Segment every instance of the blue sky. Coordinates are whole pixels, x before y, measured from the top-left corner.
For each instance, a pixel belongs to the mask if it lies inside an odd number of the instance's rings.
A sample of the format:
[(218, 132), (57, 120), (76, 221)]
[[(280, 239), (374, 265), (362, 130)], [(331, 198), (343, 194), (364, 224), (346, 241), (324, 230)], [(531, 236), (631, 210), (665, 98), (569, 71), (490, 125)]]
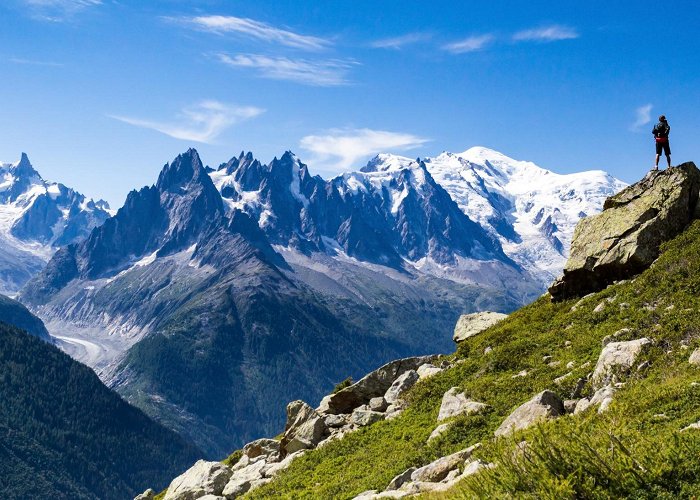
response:
[(652, 123), (663, 111), (672, 126), (673, 163), (700, 159), (700, 56), (696, 30), (700, 12), (697, 2), (465, 1), (261, 1), (5, 0), (0, 7), (0, 160), (15, 161), (24, 150), (43, 175), (120, 207), (128, 191), (154, 182), (162, 165), (190, 146), (197, 147), (205, 163), (215, 166), (246, 149), (265, 162), (291, 149), (316, 173), (326, 176), (362, 164), (377, 152), (388, 152), (421, 157), (483, 145), (562, 173), (601, 168), (629, 182), (639, 179), (653, 162)]

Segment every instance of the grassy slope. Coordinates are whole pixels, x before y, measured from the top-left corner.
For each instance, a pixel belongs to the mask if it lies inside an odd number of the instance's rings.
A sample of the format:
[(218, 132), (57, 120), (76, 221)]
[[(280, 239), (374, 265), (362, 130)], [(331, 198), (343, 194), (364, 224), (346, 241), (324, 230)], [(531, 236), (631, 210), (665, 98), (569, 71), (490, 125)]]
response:
[[(686, 497), (700, 494), (700, 431), (678, 432), (681, 428), (700, 419), (700, 385), (690, 385), (700, 379), (700, 369), (688, 365), (688, 356), (700, 343), (700, 220), (664, 248), (663, 254), (653, 267), (632, 281), (615, 285), (585, 300), (573, 311), (574, 300), (553, 305), (546, 296), (514, 313), (502, 323), (460, 345), (455, 357), (463, 362), (417, 385), (410, 395), (411, 406), (398, 419), (370, 426), (300, 458), (277, 480), (247, 495), (252, 498), (349, 498), (367, 489), (383, 489), (395, 474), (478, 442), (485, 444), (477, 455), (499, 467), (465, 480), (446, 497), (520, 497), (555, 498), (582, 497), (603, 498), (623, 496), (646, 497)], [(631, 329), (618, 340), (651, 337), (655, 344), (644, 357), (652, 363), (646, 372), (632, 374), (607, 413), (598, 416), (595, 410), (550, 422), (508, 439), (493, 441), (493, 431), (512, 410), (543, 389), (551, 389), (568, 399), (577, 379), (591, 371), (601, 351), (601, 339), (623, 328)], [(424, 443), (435, 425), (442, 394), (452, 386), (460, 386), (471, 398), (488, 403), (492, 410), (482, 416), (458, 417), (449, 432), (428, 446)], [(514, 453), (515, 444), (524, 438), (531, 444), (525, 457)], [(553, 380), (569, 371), (565, 366), (570, 360), (576, 364), (571, 376), (558, 386)], [(543, 361), (544, 355), (562, 363), (554, 368)], [(607, 298), (612, 299), (600, 313), (592, 310)], [(529, 372), (528, 376), (512, 378), (523, 369)], [(494, 348), (489, 354), (482, 354), (487, 346)]]

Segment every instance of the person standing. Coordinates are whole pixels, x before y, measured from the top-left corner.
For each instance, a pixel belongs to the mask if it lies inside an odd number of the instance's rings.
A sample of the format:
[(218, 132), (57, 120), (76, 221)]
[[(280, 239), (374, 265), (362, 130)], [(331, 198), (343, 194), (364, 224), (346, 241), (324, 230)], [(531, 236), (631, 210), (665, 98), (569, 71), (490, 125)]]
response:
[(658, 165), (662, 150), (665, 154), (667, 159), (668, 167), (671, 168), (671, 153), (669, 141), (670, 127), (664, 115), (659, 116), (659, 122), (653, 127), (652, 134), (655, 136), (656, 152), (655, 164), (653, 169), (654, 171), (658, 170)]

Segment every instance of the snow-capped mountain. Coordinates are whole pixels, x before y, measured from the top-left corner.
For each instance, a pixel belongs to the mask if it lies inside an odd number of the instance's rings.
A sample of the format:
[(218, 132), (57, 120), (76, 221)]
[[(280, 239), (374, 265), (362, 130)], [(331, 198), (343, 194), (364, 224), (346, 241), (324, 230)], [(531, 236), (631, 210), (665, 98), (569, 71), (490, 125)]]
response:
[[(499, 241), (505, 253), (522, 267), (531, 271), (545, 286), (560, 274), (568, 254), (568, 250), (575, 226), (580, 218), (600, 212), (605, 198), (624, 188), (627, 184), (600, 170), (563, 175), (542, 168), (530, 162), (514, 160), (496, 151), (481, 147), (473, 147), (462, 153), (445, 152), (434, 158), (425, 158), (423, 163), (435, 181), (443, 187), (466, 215)], [(378, 171), (393, 172), (416, 167), (418, 162), (404, 157), (382, 154), (374, 158), (366, 168)]]
[(270, 405), (287, 397), (316, 400), (336, 382), (396, 357), (452, 349), (451, 331), (459, 314), (483, 309), (510, 311), (542, 293), (532, 278), (504, 254), (498, 241), (463, 214), (422, 165), (388, 176), (381, 172), (362, 172), (328, 181), (312, 176), (290, 152), (264, 166), (250, 155), (240, 155), (215, 171), (205, 169), (196, 151), (189, 150), (164, 167), (155, 185), (131, 192), (122, 208), (81, 242), (61, 248), (42, 271), (25, 286), (19, 297), (44, 320), (65, 351), (94, 368), (106, 383), (153, 416), (190, 437), (215, 457), (283, 422), (284, 410)]
[(0, 293), (14, 293), (45, 265), (58, 247), (85, 238), (93, 228), (103, 223), (110, 215), (109, 205), (101, 200), (96, 202), (59, 183), (45, 181), (32, 166), (25, 153), (17, 163), (0, 163)]

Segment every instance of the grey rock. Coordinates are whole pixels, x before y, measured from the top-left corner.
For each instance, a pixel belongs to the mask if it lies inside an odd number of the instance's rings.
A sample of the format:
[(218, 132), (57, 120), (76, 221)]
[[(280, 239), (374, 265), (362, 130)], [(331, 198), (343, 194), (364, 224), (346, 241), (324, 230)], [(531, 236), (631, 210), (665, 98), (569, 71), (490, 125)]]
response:
[(451, 387), (443, 396), (437, 420), (439, 422), (458, 415), (470, 415), (482, 412), (488, 408), (487, 404), (471, 400), (467, 398), (464, 392), (459, 392), (459, 387)]
[(504, 436), (519, 430), (525, 429), (541, 421), (553, 419), (562, 415), (565, 413), (563, 402), (555, 393), (545, 390), (535, 396), (529, 401), (519, 407), (508, 416), (495, 432), (496, 437)]
[(506, 318), (507, 314), (486, 311), (476, 313), (461, 315), (456, 325), (453, 336), (453, 340), (458, 343), (478, 334)]
[(549, 290), (553, 300), (561, 300), (601, 290), (617, 280), (626, 279), (648, 268), (659, 255), (660, 245), (681, 233), (695, 215), (700, 187), (700, 172), (691, 161), (673, 168), (653, 173), (605, 201), (603, 213), (581, 219), (576, 228), (563, 276), (552, 285)]
[(263, 468), (261, 472), (262, 472), (265, 477), (269, 478), (273, 478), (283, 471), (287, 469), (295, 459), (301, 456), (306, 453), (305, 449), (297, 452), (287, 455), (284, 459), (279, 462), (267, 465), (267, 467)]
[(324, 398), (317, 411), (324, 414), (342, 414), (351, 413), (355, 408), (368, 403), (370, 399), (384, 395), (398, 377), (409, 370), (415, 370), (423, 364), (432, 362), (438, 356), (420, 356), (395, 360), (370, 373), (354, 384)]
[(437, 367), (430, 363), (427, 363), (420, 366), (416, 371), (418, 375), (421, 380), (431, 377), (443, 371), (443, 368)]
[(386, 410), (388, 406), (387, 400), (383, 397), (379, 397), (377, 398), (373, 398), (369, 401), (368, 405), (370, 410), (375, 411), (382, 412)]
[(331, 414), (324, 417), (324, 421), (327, 427), (335, 429), (343, 427), (349, 424), (350, 415), (337, 415)]
[(402, 486), (405, 483), (411, 480), (411, 476), (416, 469), (415, 467), (412, 467), (394, 477), (390, 482), (386, 489), (390, 491), (392, 490), (396, 490)]
[(612, 402), (615, 391), (615, 388), (611, 386), (606, 386), (597, 390), (590, 399), (584, 398), (578, 401), (573, 413), (577, 415), (593, 407), (598, 406), (598, 413), (606, 412)]
[(681, 432), (683, 432), (691, 430), (696, 430), (700, 429), (700, 421), (693, 423), (681, 429)]
[(444, 423), (446, 424), (441, 424), (436, 427), (432, 432), (429, 437), (427, 441), (429, 443), (436, 439), (443, 434), (448, 431), (451, 425), (451, 423)]
[(688, 361), (692, 365), (700, 365), (700, 349), (695, 349), (691, 354)]
[(384, 398), (388, 404), (392, 404), (399, 400), (410, 388), (412, 388), (419, 379), (418, 373), (414, 370), (409, 370), (398, 377), (386, 392)]
[(267, 456), (267, 457), (278, 454), (280, 449), (280, 442), (273, 439), (263, 438), (251, 442), (245, 445), (243, 449), (243, 453), (250, 458), (254, 458), (260, 456)]
[(577, 399), (572, 399), (568, 400), (564, 400), (564, 404), (565, 413), (570, 414), (574, 413), (575, 410), (579, 400)]
[(367, 409), (357, 408), (353, 413), (351, 417), (351, 423), (357, 426), (365, 426), (370, 425), (385, 418), (385, 414), (380, 412), (374, 411)]
[(465, 462), (480, 445), (475, 445), (466, 449), (436, 460), (427, 465), (417, 469), (410, 475), (413, 482), (439, 482), (446, 478), (450, 471), (457, 469)]
[(629, 371), (635, 363), (639, 356), (651, 343), (651, 340), (647, 338), (642, 338), (637, 340), (618, 342), (611, 342), (604, 347), (600, 355), (593, 373), (591, 381), (594, 388), (597, 389), (605, 385), (613, 376), (625, 373)]
[(207, 494), (220, 495), (232, 475), (231, 469), (219, 462), (210, 462), (203, 460), (199, 460), (189, 469), (181, 475), (175, 478), (170, 484), (165, 496), (165, 500), (194, 500)]
[(156, 494), (156, 493), (153, 489), (149, 488), (142, 493), (138, 495), (133, 499), (136, 500), (150, 500), (154, 498)]
[(285, 432), (280, 444), (280, 449), (282, 457), (300, 450), (313, 448), (319, 444), (328, 433), (328, 429), (326, 425), (323, 417), (307, 404), (302, 401), (295, 401), (288, 404), (287, 409), (287, 422), (285, 428)]

